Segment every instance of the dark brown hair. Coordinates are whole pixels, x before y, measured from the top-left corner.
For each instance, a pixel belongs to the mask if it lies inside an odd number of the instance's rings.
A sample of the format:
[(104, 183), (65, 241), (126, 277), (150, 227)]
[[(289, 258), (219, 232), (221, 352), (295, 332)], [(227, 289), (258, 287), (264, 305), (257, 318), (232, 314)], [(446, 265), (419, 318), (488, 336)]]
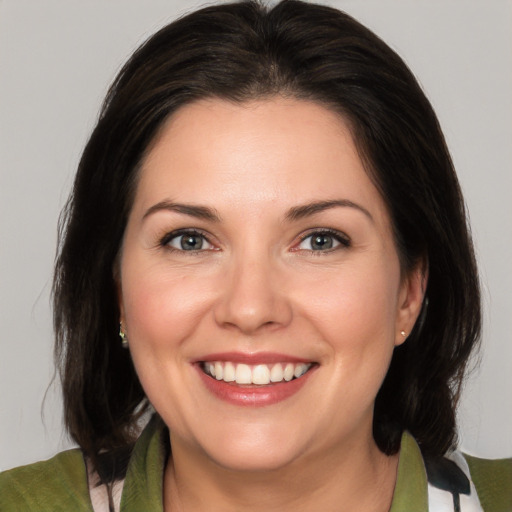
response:
[(397, 452), (402, 431), (406, 428), (415, 436), (425, 454), (439, 455), (453, 445), (456, 436), (455, 410), (470, 352), (478, 341), (480, 330), (480, 307), (478, 277), (462, 196), (446, 144), (433, 109), (407, 66), (383, 41), (348, 15), (328, 7), (288, 0), (270, 9), (251, 1), (208, 7), (181, 18), (160, 30), (139, 48), (122, 69), (108, 93), (97, 124), (84, 151), (71, 196), (62, 217), (54, 284), (54, 318), (56, 333), (56, 358), (63, 382), (65, 419), (69, 432), (89, 456), (125, 450), (134, 440), (136, 419), (148, 403), (131, 362), (129, 352), (122, 349), (118, 334), (119, 313), (114, 268), (132, 202), (140, 161), (163, 121), (181, 106), (201, 98), (216, 97), (236, 102), (279, 95), (315, 101), (338, 113), (348, 120), (365, 167), (388, 205), (402, 266), (405, 273), (421, 260), (428, 262), (429, 280), (421, 316), (406, 343), (396, 349), (389, 370), (375, 403), (374, 437), (381, 450), (389, 454)]

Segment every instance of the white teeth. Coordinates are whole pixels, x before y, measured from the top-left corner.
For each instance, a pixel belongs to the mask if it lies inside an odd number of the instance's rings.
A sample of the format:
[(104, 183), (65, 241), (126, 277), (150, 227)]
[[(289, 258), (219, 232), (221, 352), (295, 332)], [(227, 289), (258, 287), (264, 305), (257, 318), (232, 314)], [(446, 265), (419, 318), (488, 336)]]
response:
[(223, 380), (226, 382), (231, 382), (235, 381), (235, 367), (232, 362), (227, 362), (224, 366)]
[(215, 365), (215, 378), (218, 380), (222, 380), (223, 378), (223, 366), (221, 362), (216, 362)]
[(295, 377), (298, 378), (304, 374), (307, 370), (308, 369), (307, 365), (303, 364), (300, 364), (295, 367), (294, 374)]
[(271, 383), (288, 382), (294, 378), (300, 378), (311, 368), (312, 364), (298, 363), (277, 363), (272, 365), (262, 364), (252, 366), (241, 363), (214, 361), (216, 362), (207, 362), (202, 366), (205, 372), (216, 379), (226, 382), (235, 382), (241, 385), (267, 385)]
[(270, 381), (275, 383), (276, 382), (281, 382), (284, 378), (282, 366), (282, 365), (278, 363), (274, 365), (270, 371)]
[(266, 365), (261, 364), (253, 368), (252, 375), (252, 383), (254, 384), (265, 385), (270, 383), (270, 371)]
[(290, 363), (288, 363), (285, 368), (284, 371), (284, 380), (286, 381), (291, 381), (294, 375), (294, 365)]
[(237, 364), (235, 374), (235, 379), (237, 384), (252, 384), (252, 374), (251, 369), (248, 365), (244, 364)]

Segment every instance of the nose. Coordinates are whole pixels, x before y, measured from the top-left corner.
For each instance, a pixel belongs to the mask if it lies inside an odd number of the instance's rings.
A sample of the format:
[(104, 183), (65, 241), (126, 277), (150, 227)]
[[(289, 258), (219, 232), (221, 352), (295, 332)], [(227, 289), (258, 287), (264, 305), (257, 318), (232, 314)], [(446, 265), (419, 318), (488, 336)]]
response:
[(272, 264), (271, 258), (254, 256), (250, 258), (241, 258), (231, 264), (220, 292), (220, 297), (214, 310), (215, 319), (218, 325), (238, 330), (244, 334), (253, 335), (262, 330), (275, 329), (288, 325), (292, 318), (292, 308), (284, 284), (282, 276), (278, 269), (276, 264)]

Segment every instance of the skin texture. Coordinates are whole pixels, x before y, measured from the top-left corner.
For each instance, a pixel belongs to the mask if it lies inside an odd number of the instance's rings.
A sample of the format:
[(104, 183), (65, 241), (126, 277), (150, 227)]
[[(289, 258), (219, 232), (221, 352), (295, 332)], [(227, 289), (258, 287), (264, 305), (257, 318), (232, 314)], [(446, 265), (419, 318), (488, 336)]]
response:
[[(173, 457), (168, 463), (165, 479), (165, 510), (260, 510), (262, 505), (268, 510), (333, 510), (343, 502), (348, 510), (388, 510), (395, 480), (397, 457), (385, 457), (372, 440), (373, 402), (388, 368), (394, 347), (405, 341), (400, 331), (411, 332), (423, 297), (423, 274), (420, 268), (406, 276), (402, 275), (385, 203), (366, 173), (347, 126), (338, 115), (315, 103), (279, 97), (237, 105), (217, 99), (202, 100), (183, 107), (168, 120), (151, 146), (144, 161), (122, 248), (119, 291), (122, 320), (138, 375), (149, 399), (170, 428)], [(245, 354), (280, 353), (314, 362), (314, 370), (299, 391), (285, 400), (264, 407), (241, 407), (215, 397), (203, 384), (196, 362), (221, 351)], [(182, 251), (179, 237), (168, 234), (181, 229), (192, 229), (205, 235), (201, 250)], [(339, 232), (341, 243), (332, 238), (333, 248), (313, 251), (309, 235), (327, 230)], [(218, 219), (203, 218), (186, 211), (158, 207), (162, 202), (207, 207)], [(330, 207), (291, 218), (290, 212), (307, 204), (340, 200), (351, 203)]]

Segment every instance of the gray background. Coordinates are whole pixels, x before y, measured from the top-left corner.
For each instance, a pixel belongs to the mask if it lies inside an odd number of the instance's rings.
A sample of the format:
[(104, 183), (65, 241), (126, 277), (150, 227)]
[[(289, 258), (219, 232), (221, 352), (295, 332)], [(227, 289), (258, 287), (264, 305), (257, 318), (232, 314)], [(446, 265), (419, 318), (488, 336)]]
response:
[[(69, 445), (61, 426), (61, 407), (58, 385), (49, 386), (53, 374), (51, 314), (49, 296), (58, 215), (68, 193), (81, 150), (93, 126), (102, 99), (118, 68), (140, 42), (173, 17), (203, 3), (195, 1), (137, 0), (0, 0), (0, 470), (44, 458)], [(483, 283), (485, 320), (482, 364), (467, 385), (459, 413), (462, 446), (470, 452), (490, 457), (512, 456), (512, 274), (510, 270), (512, 255), (512, 7), (511, 0), (345, 0), (328, 2), (350, 13), (374, 30), (403, 56), (419, 79), (437, 111), (457, 167), (470, 212)]]

